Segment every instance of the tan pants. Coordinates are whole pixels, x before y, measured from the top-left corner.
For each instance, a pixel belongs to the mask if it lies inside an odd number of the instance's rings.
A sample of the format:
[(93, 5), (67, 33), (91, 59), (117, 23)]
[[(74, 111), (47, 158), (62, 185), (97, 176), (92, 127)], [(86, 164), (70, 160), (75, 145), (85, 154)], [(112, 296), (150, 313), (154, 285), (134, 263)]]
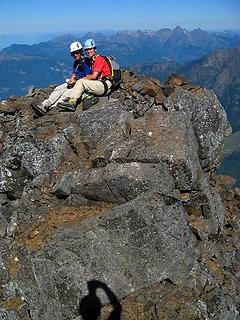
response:
[[(89, 93), (91, 93), (95, 95), (100, 96), (104, 93), (105, 89), (104, 84), (101, 82), (103, 81), (95, 80), (79, 79), (69, 94), (70, 94), (69, 97), (72, 98), (77, 99), (81, 97), (84, 92)], [(110, 89), (112, 84), (111, 81), (106, 80), (106, 83), (108, 87), (108, 89)]]
[(42, 102), (42, 106), (50, 108), (56, 107), (59, 102), (63, 102), (67, 100), (73, 89), (72, 88), (70, 89), (67, 88), (67, 82), (56, 87), (54, 90), (50, 95), (48, 99), (46, 99)]

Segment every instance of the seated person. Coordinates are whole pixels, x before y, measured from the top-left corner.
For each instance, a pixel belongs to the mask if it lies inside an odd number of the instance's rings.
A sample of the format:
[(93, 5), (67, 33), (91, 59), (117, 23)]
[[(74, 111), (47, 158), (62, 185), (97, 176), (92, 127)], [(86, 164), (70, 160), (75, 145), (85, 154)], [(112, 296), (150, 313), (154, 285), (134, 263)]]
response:
[(86, 39), (84, 47), (86, 53), (91, 60), (91, 65), (92, 73), (89, 75), (87, 75), (81, 79), (77, 80), (76, 84), (72, 90), (68, 92), (69, 96), (69, 100), (65, 102), (59, 102), (57, 105), (59, 108), (68, 110), (75, 111), (77, 104), (78, 100), (81, 99), (84, 93), (88, 94), (92, 94), (96, 96), (100, 96), (103, 95), (109, 91), (112, 85), (112, 79), (110, 67), (102, 55), (97, 54), (95, 42), (93, 39)]
[(91, 74), (90, 63), (90, 58), (84, 58), (82, 46), (80, 42), (73, 42), (70, 46), (71, 55), (75, 60), (73, 64), (73, 72), (71, 76), (67, 81), (67, 82), (56, 87), (50, 95), (48, 99), (44, 100), (40, 105), (36, 105), (35, 103), (31, 103), (31, 107), (35, 114), (39, 116), (45, 115), (48, 111), (54, 107), (56, 107), (58, 102), (65, 101), (68, 99), (70, 92), (73, 88), (77, 80)]

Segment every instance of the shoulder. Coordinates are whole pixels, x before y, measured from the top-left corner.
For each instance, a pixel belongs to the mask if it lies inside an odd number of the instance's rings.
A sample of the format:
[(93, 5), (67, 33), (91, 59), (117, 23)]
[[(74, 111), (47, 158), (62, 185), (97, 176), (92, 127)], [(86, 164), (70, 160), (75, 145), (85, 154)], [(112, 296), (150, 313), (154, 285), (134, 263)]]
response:
[(95, 60), (95, 61), (100, 62), (106, 61), (105, 60), (104, 56), (100, 55), (98, 55)]

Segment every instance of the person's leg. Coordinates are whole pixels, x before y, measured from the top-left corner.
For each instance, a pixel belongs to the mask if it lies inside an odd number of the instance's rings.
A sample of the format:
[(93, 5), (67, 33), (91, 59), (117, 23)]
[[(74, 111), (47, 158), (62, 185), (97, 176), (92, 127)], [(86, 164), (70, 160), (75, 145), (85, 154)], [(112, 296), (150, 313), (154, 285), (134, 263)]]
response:
[(50, 94), (49, 98), (43, 101), (42, 104), (45, 108), (51, 108), (56, 106), (59, 101), (59, 99), (67, 92), (65, 91), (71, 90), (67, 88), (67, 82), (56, 87), (52, 93)]
[(98, 95), (102, 95), (103, 94), (105, 90), (104, 86), (102, 82), (98, 80), (91, 80), (81, 79), (76, 82), (76, 83), (71, 91), (69, 95), (69, 100), (66, 102), (59, 102), (57, 105), (59, 108), (71, 111), (75, 111), (76, 110), (77, 102), (80, 97), (81, 100), (83, 93), (90, 93)]
[(70, 98), (76, 99), (76, 100), (80, 98), (84, 92), (89, 92), (96, 95), (101, 95), (104, 93), (105, 89), (103, 84), (102, 81), (96, 80), (89, 80), (81, 79), (77, 81), (71, 93)]
[(32, 102), (31, 104), (31, 108), (34, 113), (38, 116), (44, 116), (51, 108), (56, 106), (59, 100), (64, 93), (68, 90), (67, 88), (67, 84), (65, 82), (64, 84), (57, 86), (54, 90), (50, 95), (48, 99), (46, 99), (39, 105), (36, 104)]
[[(98, 80), (91, 80), (81, 79), (76, 82), (76, 83), (74, 87), (69, 95), (69, 100), (66, 102), (59, 103), (56, 105), (60, 108), (65, 109), (72, 111), (75, 111), (77, 104), (77, 100), (83, 97), (81, 96), (85, 93), (89, 93), (94, 95), (95, 96), (101, 96), (105, 91), (106, 90), (104, 85), (102, 81)], [(99, 101), (98, 100), (96, 101), (92, 101), (92, 104), (89, 100), (87, 104), (91, 106)], [(106, 83), (108, 90), (111, 86), (111, 82), (107, 80)]]
[(63, 93), (60, 96), (59, 94), (59, 98), (53, 103), (55, 104), (52, 104), (51, 108), (56, 107), (57, 107), (57, 104), (63, 102), (67, 101), (69, 98), (73, 89), (74, 88), (69, 88), (65, 87), (67, 88), (61, 92)]

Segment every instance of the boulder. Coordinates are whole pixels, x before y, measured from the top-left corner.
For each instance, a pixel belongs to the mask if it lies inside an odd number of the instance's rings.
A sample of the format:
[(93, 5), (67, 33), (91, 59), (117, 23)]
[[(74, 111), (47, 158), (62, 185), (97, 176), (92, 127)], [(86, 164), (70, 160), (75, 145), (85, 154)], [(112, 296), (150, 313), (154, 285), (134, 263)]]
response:
[[(190, 229), (187, 224), (186, 214), (180, 202), (172, 197), (164, 197), (157, 193), (148, 193), (143, 196), (116, 207), (105, 214), (87, 219), (82, 225), (69, 226), (55, 231), (40, 253), (28, 253), (23, 250), (19, 258), (17, 281), (23, 297), (28, 303), (32, 319), (72, 319), (77, 312), (78, 301), (87, 294), (87, 282), (91, 279), (96, 279), (108, 284), (113, 290), (118, 299), (123, 297), (139, 288), (145, 287), (168, 278), (176, 284), (182, 282), (190, 272), (195, 257)], [(102, 296), (103, 301), (107, 302), (106, 297)]]
[(198, 145), (190, 122), (186, 116), (179, 112), (166, 113), (161, 111), (157, 107), (150, 110), (145, 116), (129, 123), (130, 125), (129, 133), (127, 137), (122, 133), (120, 138), (118, 133), (112, 132), (111, 136), (101, 142), (93, 152), (93, 161), (99, 157), (104, 157), (107, 162), (127, 163), (128, 162), (155, 163), (166, 163), (175, 181), (176, 187), (181, 190), (192, 189), (201, 189), (204, 179), (198, 156)]
[(86, 171), (75, 171), (74, 173), (64, 175), (58, 183), (54, 186), (53, 193), (59, 197), (63, 197), (72, 194), (79, 194), (88, 199), (92, 199), (99, 201), (122, 203), (129, 201), (146, 192), (157, 190), (163, 194), (170, 194), (175, 188), (175, 184), (166, 164), (153, 164), (134, 162), (129, 163), (118, 164), (112, 163), (103, 168), (93, 169)]
[(170, 111), (182, 111), (191, 121), (195, 136), (199, 145), (199, 156), (202, 166), (205, 170), (209, 170), (212, 168), (218, 167), (223, 159), (224, 153), (223, 143), (226, 137), (230, 135), (231, 131), (230, 125), (227, 119), (226, 113), (213, 91), (205, 89), (195, 94), (180, 88), (178, 88), (165, 102), (166, 108)]

